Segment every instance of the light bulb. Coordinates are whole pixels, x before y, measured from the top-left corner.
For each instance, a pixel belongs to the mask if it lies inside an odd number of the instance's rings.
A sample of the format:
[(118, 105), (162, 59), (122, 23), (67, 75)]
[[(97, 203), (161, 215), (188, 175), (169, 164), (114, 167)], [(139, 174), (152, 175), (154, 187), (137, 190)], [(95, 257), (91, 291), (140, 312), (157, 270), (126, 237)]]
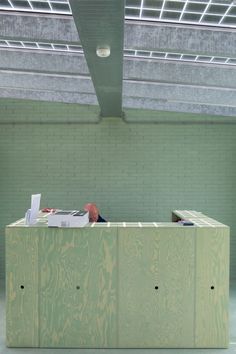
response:
[(108, 46), (103, 46), (101, 47), (97, 47), (96, 52), (97, 56), (99, 57), (106, 58), (104, 57), (109, 57), (110, 55), (110, 47)]

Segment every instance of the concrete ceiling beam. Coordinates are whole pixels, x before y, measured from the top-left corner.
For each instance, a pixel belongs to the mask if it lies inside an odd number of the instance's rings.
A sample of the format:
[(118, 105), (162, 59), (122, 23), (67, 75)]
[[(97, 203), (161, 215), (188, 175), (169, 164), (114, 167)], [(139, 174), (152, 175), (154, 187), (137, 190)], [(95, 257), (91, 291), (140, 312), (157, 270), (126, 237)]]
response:
[[(210, 104), (236, 106), (236, 89), (216, 87), (200, 86), (189, 84), (185, 85), (183, 84), (161, 83), (146, 81), (124, 80), (123, 96), (141, 100), (143, 99), (154, 99), (154, 100), (196, 103), (203, 104)], [(86, 94), (91, 94), (95, 95), (95, 91), (91, 80), (88, 75), (60, 74), (56, 74), (52, 73), (48, 74), (37, 72), (31, 72), (4, 70), (0, 70), (0, 80), (2, 88), (19, 88), (19, 89), (62, 92), (68, 92)]]
[[(203, 26), (177, 24), (130, 21), (126, 21), (124, 31), (124, 44), (125, 48), (133, 49), (165, 51), (206, 55), (215, 56), (236, 57), (236, 29), (218, 28)], [(65, 42), (78, 43), (80, 39), (72, 16), (68, 15), (59, 15), (23, 13), (22, 12), (12, 13), (0, 12), (0, 38), (7, 39), (36, 41), (61, 43)]]
[[(155, 83), (167, 83), (185, 85), (189, 85), (230, 88), (236, 88), (236, 67), (223, 65), (198, 63), (182, 62), (159, 60), (152, 60), (142, 59), (140, 60), (128, 58), (124, 58), (124, 70), (123, 77), (125, 80), (144, 81), (151, 81)], [(76, 53), (50, 52), (37, 50), (31, 51), (8, 49), (0, 49), (0, 69), (18, 71), (29, 71), (53, 74), (65, 74), (81, 75), (89, 76), (89, 71), (84, 56)]]

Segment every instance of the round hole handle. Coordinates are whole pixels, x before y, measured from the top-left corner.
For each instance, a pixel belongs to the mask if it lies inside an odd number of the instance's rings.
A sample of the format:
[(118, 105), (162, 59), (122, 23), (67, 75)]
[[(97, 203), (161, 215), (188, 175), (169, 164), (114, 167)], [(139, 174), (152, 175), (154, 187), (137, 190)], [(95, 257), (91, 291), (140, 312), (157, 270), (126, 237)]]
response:
[(20, 285), (20, 288), (23, 289), (24, 289), (24, 285)]
[(155, 286), (155, 290), (158, 290), (160, 288), (157, 286)]
[(212, 285), (211, 288), (211, 290), (214, 290), (215, 287)]

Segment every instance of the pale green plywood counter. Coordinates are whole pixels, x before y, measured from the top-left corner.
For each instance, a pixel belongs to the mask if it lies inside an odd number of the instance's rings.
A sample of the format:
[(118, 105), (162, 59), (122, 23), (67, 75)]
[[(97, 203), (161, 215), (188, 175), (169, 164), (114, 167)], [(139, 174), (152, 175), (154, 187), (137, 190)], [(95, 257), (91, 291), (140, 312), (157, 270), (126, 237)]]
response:
[[(94, 223), (82, 228), (47, 228), (47, 215), (40, 214), (37, 224), (31, 227), (24, 225), (24, 218), (6, 227), (7, 337), (7, 345), (11, 347), (132, 348), (191, 348), (228, 347), (228, 299), (229, 277), (229, 228), (197, 211), (175, 211), (172, 215), (173, 222), (165, 223)], [(175, 222), (182, 219), (192, 220), (195, 226), (183, 226)]]

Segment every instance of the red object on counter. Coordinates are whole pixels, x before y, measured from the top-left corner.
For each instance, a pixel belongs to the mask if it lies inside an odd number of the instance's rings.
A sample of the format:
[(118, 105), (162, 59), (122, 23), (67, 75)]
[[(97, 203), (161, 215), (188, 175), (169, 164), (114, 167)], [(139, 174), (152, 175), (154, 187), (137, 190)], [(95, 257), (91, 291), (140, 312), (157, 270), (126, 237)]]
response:
[(44, 213), (54, 212), (57, 210), (54, 208), (43, 208), (41, 211)]

